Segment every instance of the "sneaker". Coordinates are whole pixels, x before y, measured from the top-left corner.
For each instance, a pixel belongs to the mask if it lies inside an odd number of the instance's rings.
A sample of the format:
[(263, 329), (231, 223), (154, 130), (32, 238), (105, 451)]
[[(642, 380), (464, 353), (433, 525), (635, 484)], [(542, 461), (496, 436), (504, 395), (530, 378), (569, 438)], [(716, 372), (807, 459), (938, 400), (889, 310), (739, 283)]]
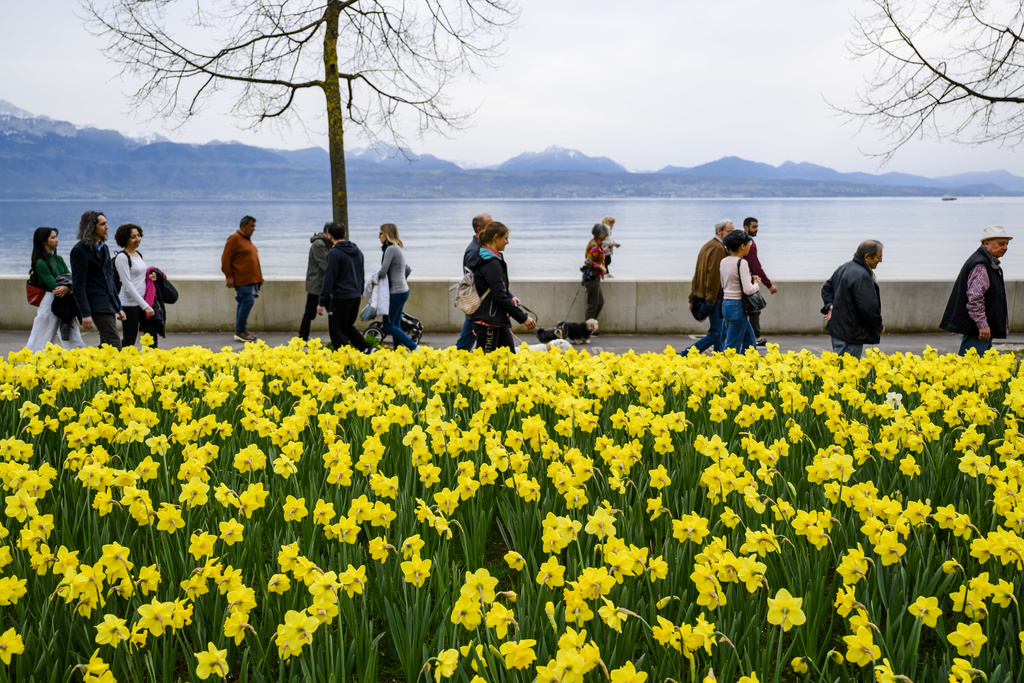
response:
[(758, 340), (757, 339), (755, 343), (757, 347), (766, 347), (768, 342), (765, 338), (762, 338)]
[(240, 342), (253, 342), (257, 341), (257, 337), (247, 332), (236, 332), (234, 335), (234, 340)]

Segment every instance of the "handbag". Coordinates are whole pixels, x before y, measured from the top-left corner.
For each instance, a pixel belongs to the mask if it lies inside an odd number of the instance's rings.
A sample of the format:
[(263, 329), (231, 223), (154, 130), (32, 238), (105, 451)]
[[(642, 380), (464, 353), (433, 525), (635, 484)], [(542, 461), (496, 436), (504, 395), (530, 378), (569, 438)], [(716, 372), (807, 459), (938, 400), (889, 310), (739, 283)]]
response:
[(30, 279), (26, 283), (26, 289), (27, 301), (31, 306), (38, 307), (46, 294), (47, 290), (34, 284)]
[[(742, 305), (745, 313), (748, 314), (760, 311), (766, 307), (767, 303), (763, 296), (759, 290), (750, 295), (746, 294), (744, 290), (742, 280), (740, 283)], [(738, 276), (740, 271), (740, 259), (737, 262)]]
[(703, 297), (696, 297), (692, 303), (690, 309), (694, 319), (700, 322), (708, 318), (712, 309), (714, 308), (715, 303)]

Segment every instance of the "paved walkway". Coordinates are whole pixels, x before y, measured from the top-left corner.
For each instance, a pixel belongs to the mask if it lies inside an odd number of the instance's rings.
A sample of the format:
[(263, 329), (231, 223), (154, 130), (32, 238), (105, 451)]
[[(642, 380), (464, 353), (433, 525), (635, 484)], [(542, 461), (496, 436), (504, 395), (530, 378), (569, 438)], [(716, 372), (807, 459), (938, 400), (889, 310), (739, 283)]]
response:
[[(624, 353), (630, 350), (639, 353), (650, 352), (661, 353), (668, 345), (677, 350), (683, 350), (699, 337), (686, 335), (625, 335), (604, 334), (592, 338), (591, 344), (578, 347), (593, 352), (604, 351)], [(959, 337), (944, 333), (925, 334), (885, 335), (878, 346), (885, 353), (907, 352), (921, 354), (928, 345), (942, 353), (957, 353), (960, 341)], [(172, 334), (160, 341), (162, 347), (167, 348), (195, 345), (218, 351), (227, 346), (240, 350), (243, 345), (234, 341), (232, 333), (208, 332), (204, 333)], [(768, 342), (778, 344), (783, 352), (807, 349), (817, 354), (832, 349), (828, 335), (785, 335), (768, 337)], [(28, 331), (5, 331), (0, 331), (0, 356), (6, 357), (8, 353), (22, 349), (29, 335)], [(459, 334), (447, 334), (424, 334), (422, 342), (436, 348), (454, 346)], [(1003, 344), (997, 344), (997, 348), (1017, 351), (1024, 350), (1024, 334), (1012, 334)], [(286, 333), (268, 333), (258, 336), (271, 346), (286, 344), (292, 337)], [(91, 345), (99, 342), (96, 332), (83, 331), (85, 341)], [(523, 336), (523, 340), (530, 343), (536, 338)], [(322, 334), (321, 339), (328, 341), (327, 334)]]

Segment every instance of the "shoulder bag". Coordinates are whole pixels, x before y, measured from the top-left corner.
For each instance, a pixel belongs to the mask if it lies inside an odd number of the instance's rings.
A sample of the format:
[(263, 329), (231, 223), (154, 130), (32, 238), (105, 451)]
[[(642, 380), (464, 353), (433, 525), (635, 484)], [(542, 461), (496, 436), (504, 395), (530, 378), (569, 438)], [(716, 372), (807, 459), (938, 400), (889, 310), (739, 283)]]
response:
[[(741, 299), (744, 311), (747, 314), (757, 312), (765, 308), (767, 303), (759, 289), (750, 295), (746, 295), (743, 285), (742, 280), (740, 280)], [(738, 278), (741, 278), (740, 267), (742, 259), (737, 260)]]

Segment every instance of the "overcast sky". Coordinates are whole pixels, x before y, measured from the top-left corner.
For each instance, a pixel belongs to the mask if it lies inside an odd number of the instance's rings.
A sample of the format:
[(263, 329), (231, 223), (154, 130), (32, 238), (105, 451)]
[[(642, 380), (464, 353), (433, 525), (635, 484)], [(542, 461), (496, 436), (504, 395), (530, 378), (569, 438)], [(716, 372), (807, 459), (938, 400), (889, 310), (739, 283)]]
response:
[[(460, 108), (477, 108), (471, 127), (450, 137), (408, 138), (414, 151), (475, 165), (497, 164), (524, 151), (540, 151), (551, 145), (573, 148), (592, 156), (607, 156), (635, 171), (659, 169), (667, 165), (692, 166), (730, 155), (777, 165), (787, 160), (816, 163), (844, 171), (879, 172), (879, 160), (864, 153), (884, 151), (885, 143), (874, 129), (861, 129), (834, 113), (825, 101), (852, 106), (869, 64), (850, 60), (845, 47), (852, 24), (851, 12), (868, 9), (860, 0), (719, 0), (713, 3), (690, 0), (520, 0), (521, 24), (511, 33), (500, 65), (450, 90)], [(118, 77), (120, 70), (100, 53), (101, 44), (84, 29), (74, 0), (4, 1), (0, 35), (0, 97), (35, 114), (134, 134), (157, 132), (182, 143), (233, 140), (275, 148), (326, 146), (320, 97), (302, 100), (307, 129), (267, 129), (259, 133), (239, 129), (226, 106), (214, 106), (175, 132), (159, 121), (149, 122), (129, 111), (126, 94), (134, 85)], [(884, 170), (935, 176), (1002, 169), (1024, 176), (1024, 157), (996, 146), (967, 148), (927, 141), (908, 144)], [(361, 144), (350, 135), (348, 147)]]

